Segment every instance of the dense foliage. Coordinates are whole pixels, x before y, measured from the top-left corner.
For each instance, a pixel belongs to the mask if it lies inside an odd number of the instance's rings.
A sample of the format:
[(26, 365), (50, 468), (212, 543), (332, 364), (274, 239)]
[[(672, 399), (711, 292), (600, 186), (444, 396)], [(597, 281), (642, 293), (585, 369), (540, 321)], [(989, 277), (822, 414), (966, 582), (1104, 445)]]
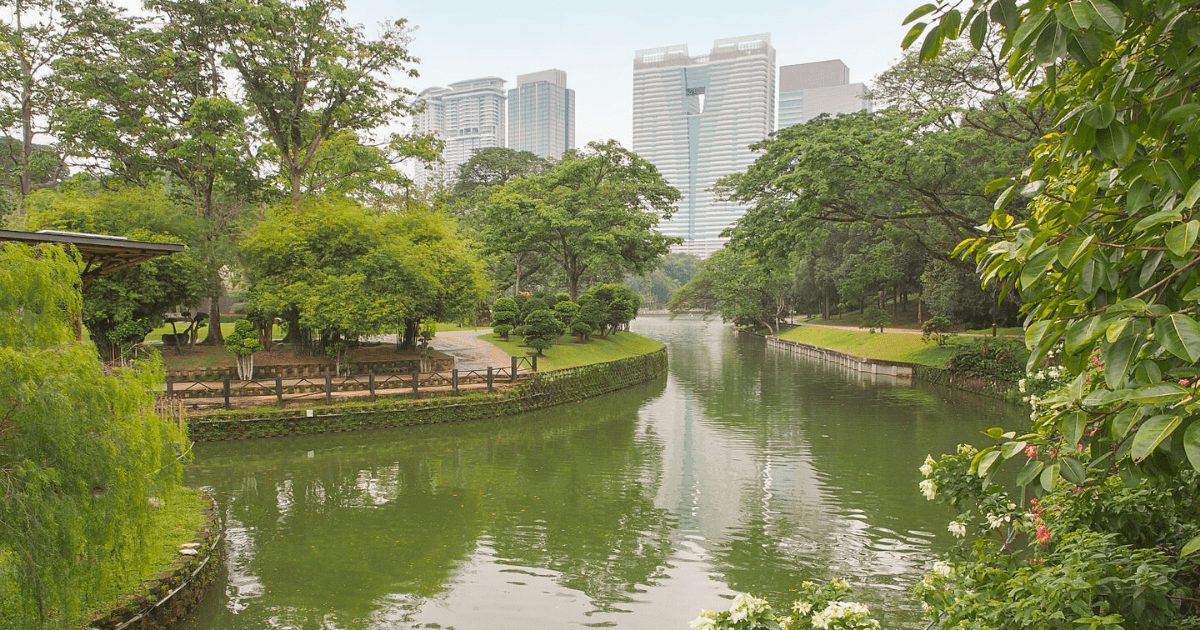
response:
[(0, 626), (8, 628), (79, 627), (91, 609), (118, 595), (113, 586), (137, 581), (149, 571), (143, 545), (157, 535), (150, 528), (153, 498), (170, 494), (180, 484), (182, 449), (181, 427), (161, 419), (154, 411), (153, 393), (163, 376), (157, 360), (136, 361), (128, 368), (105, 370), (90, 343), (77, 341), (71, 324), (81, 315), (79, 262), (55, 247), (30, 248), (9, 243), (0, 251), (0, 370), (6, 377), (0, 380)]
[[(1028, 87), (1035, 103), (1053, 114), (1057, 132), (1044, 135), (1027, 170), (989, 185), (1000, 193), (983, 234), (964, 241), (958, 251), (976, 260), (985, 282), (1021, 292), (1031, 372), (1058, 374), (1044, 395), (1030, 395), (1031, 424), (1014, 431), (990, 430), (993, 443), (927, 461), (922, 491), (960, 510), (950, 531), (970, 539), (938, 567), (921, 593), (939, 627), (1196, 627), (1200, 520), (1196, 483), (1200, 459), (1200, 405), (1196, 399), (1200, 338), (1196, 204), (1200, 199), (1200, 105), (1194, 100), (1200, 82), (1200, 15), (1194, 3), (1175, 0), (976, 0), (925, 5), (913, 11), (909, 44), (924, 34), (922, 53), (930, 59), (962, 32), (978, 49), (993, 30), (1003, 42), (997, 56), (1012, 79)], [(1027, 197), (1029, 210), (1013, 214), (1011, 203)], [(1016, 473), (1015, 492), (995, 482)]]

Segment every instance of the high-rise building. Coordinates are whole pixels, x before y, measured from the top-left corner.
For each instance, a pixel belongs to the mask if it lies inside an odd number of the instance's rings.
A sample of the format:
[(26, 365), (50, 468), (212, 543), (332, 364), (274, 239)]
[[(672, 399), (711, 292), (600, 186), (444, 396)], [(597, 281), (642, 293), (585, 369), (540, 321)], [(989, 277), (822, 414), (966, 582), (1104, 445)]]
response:
[(442, 157), (444, 162), (430, 170), (419, 168), (417, 172), (417, 183), (438, 186), (452, 184), (457, 175), (458, 167), (469, 159), (475, 151), (487, 147), (503, 147), (505, 138), (505, 81), (497, 77), (485, 77), (451, 83), (448, 88), (435, 87), (423, 90), (417, 99), (424, 104), (424, 110), (414, 118), (414, 128), (419, 132), (434, 132), (444, 143)]
[(745, 170), (757, 156), (748, 147), (764, 139), (775, 127), (775, 51), (767, 34), (717, 40), (708, 55), (691, 57), (685, 45), (640, 50), (635, 53), (633, 96), (633, 150), (656, 166), (667, 181), (683, 193), (676, 214), (659, 226), (664, 234), (684, 238), (684, 243), (675, 250), (705, 257), (725, 245), (720, 233), (747, 212), (745, 207), (719, 199), (711, 189), (720, 177)]
[(781, 66), (779, 70), (779, 129), (806, 122), (822, 114), (840, 114), (871, 109), (869, 95), (863, 83), (849, 83), (849, 68), (839, 59), (825, 61)]
[(508, 91), (508, 147), (516, 150), (532, 152), (544, 158), (559, 159), (564, 151), (574, 148), (575, 136), (575, 91), (567, 87), (566, 72), (556, 69), (551, 69), (517, 76), (517, 86)]

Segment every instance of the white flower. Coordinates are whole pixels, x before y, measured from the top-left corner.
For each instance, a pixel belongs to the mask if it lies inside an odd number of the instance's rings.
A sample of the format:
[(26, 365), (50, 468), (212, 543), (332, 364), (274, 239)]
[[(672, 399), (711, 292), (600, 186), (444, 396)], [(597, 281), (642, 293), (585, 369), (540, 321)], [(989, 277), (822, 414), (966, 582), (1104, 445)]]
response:
[(918, 484), (921, 492), (927, 500), (931, 501), (935, 499), (938, 489), (936, 483), (930, 479), (925, 479)]
[(765, 599), (757, 598), (751, 595), (744, 593), (736, 595), (729, 610), (730, 614), (730, 620), (736, 623), (747, 619), (757, 615), (765, 611), (768, 607), (768, 603)]
[(929, 454), (927, 455), (922, 465), (919, 469), (924, 477), (929, 477), (933, 470), (936, 463)]
[(966, 524), (959, 521), (951, 521), (948, 525), (948, 531), (956, 537), (961, 538), (965, 536), (967, 531)]
[(813, 606), (811, 602), (805, 601), (797, 601), (793, 606), (793, 610), (798, 613), (802, 615), (808, 615), (812, 610)]
[(824, 609), (814, 615), (811, 621), (813, 628), (828, 629), (834, 626), (834, 622), (852, 620), (857, 622), (854, 627), (878, 627), (878, 623), (866, 621), (870, 614), (869, 610), (865, 605), (855, 602), (833, 601)]
[(1026, 393), (1027, 381), (1023, 378), (1018, 381), (1018, 386), (1019, 392), (1023, 394)]
[(693, 619), (688, 626), (693, 630), (718, 630), (717, 621), (715, 617), (716, 613), (708, 610), (702, 610), (697, 618)]
[(952, 576), (954, 572), (953, 566), (948, 563), (941, 561), (937, 561), (932, 565), (931, 572), (944, 578), (948, 578)]
[(986, 517), (988, 523), (991, 529), (998, 529), (1011, 522), (1011, 515), (1007, 514), (1003, 515), (987, 514)]

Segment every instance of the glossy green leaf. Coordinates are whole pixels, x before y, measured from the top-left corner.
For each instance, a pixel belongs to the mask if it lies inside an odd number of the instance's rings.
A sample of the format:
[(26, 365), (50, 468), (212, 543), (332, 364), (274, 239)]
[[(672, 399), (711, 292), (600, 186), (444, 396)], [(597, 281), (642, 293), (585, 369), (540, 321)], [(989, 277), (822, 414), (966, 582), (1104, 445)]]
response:
[(981, 49), (985, 43), (988, 27), (987, 13), (981, 12), (972, 20), (970, 27), (970, 41), (973, 47), (977, 50)]
[(1185, 223), (1175, 226), (1166, 233), (1165, 240), (1165, 244), (1171, 252), (1177, 256), (1182, 257), (1186, 256), (1195, 243), (1200, 232), (1200, 221), (1192, 220)]
[(941, 50), (944, 42), (944, 35), (940, 25), (933, 25), (926, 33), (920, 53), (921, 60), (931, 60), (937, 57)]
[(1133, 228), (1133, 232), (1141, 232), (1158, 225), (1169, 222), (1181, 220), (1182, 216), (1179, 210), (1173, 208), (1169, 208), (1154, 213), (1138, 221)]
[(1124, 27), (1124, 15), (1118, 7), (1108, 0), (1081, 0), (1080, 4), (1093, 14), (1088, 18), (1091, 25), (1112, 33), (1120, 32)]
[(1096, 145), (1103, 157), (1116, 162), (1121, 162), (1126, 159), (1133, 141), (1133, 136), (1125, 125), (1110, 122), (1111, 123), (1096, 131)]
[(1027, 485), (1039, 476), (1044, 467), (1044, 462), (1034, 459), (1026, 463), (1018, 474), (1015, 481), (1018, 485), (1023, 486)]
[(918, 38), (928, 25), (926, 22), (919, 22), (910, 27), (910, 28), (902, 40), (901, 45), (902, 48), (907, 49)]
[(1060, 423), (1060, 428), (1066, 442), (1072, 447), (1079, 443), (1083, 435), (1087, 423), (1087, 419), (1086, 415), (1080, 412), (1071, 412), (1063, 416)]
[(983, 454), (976, 471), (977, 476), (984, 477), (1000, 457), (1001, 453), (997, 450), (992, 450)]
[(1180, 553), (1180, 558), (1186, 557), (1199, 550), (1200, 550), (1200, 535), (1198, 535), (1187, 542), (1183, 547)]
[(1187, 457), (1189, 461), (1196, 470), (1200, 470), (1200, 421), (1193, 421), (1184, 432), (1183, 446)]
[(909, 23), (933, 12), (937, 10), (937, 5), (932, 3), (928, 3), (918, 7), (909, 13), (902, 22), (902, 24), (909, 24)]
[(1143, 387), (1133, 391), (1129, 397), (1132, 401), (1144, 404), (1160, 404), (1178, 401), (1188, 394), (1187, 390), (1173, 383), (1163, 383)]
[(1083, 485), (1086, 481), (1087, 477), (1086, 472), (1083, 466), (1078, 460), (1068, 457), (1064, 457), (1059, 460), (1061, 472), (1064, 478), (1076, 486)]
[(1200, 179), (1197, 179), (1190, 187), (1184, 197), (1182, 203), (1182, 207), (1189, 209), (1195, 206), (1198, 201), (1200, 201)]
[(1041, 472), (1039, 479), (1042, 488), (1048, 492), (1053, 491), (1057, 484), (1060, 469), (1060, 465), (1056, 463), (1044, 467)]
[(1179, 358), (1193, 363), (1200, 360), (1200, 324), (1190, 316), (1175, 313), (1157, 321), (1154, 328), (1155, 338), (1164, 348)]
[(1180, 417), (1172, 415), (1159, 415), (1148, 419), (1140, 426), (1132, 441), (1131, 454), (1135, 462), (1141, 462), (1151, 455), (1158, 446), (1169, 437), (1178, 428), (1182, 421)]

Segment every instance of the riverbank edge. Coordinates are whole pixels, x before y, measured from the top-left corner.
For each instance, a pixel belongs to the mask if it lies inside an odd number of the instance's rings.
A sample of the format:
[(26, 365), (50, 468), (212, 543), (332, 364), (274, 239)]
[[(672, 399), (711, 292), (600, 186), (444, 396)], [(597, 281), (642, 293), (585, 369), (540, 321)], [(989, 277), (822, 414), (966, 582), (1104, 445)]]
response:
[(654, 380), (667, 372), (667, 349), (663, 347), (648, 353), (606, 362), (536, 373), (507, 390), (491, 394), (449, 395), (418, 399), (396, 399), (366, 403), (345, 402), (306, 409), (254, 409), (223, 411), (191, 417), (188, 423), (189, 438), (198, 442), (304, 435), (494, 419), (590, 398)]
[(204, 522), (189, 542), (182, 547), (194, 550), (194, 554), (180, 553), (175, 561), (166, 569), (143, 583), (138, 590), (124, 596), (110, 608), (95, 616), (85, 627), (91, 629), (118, 630), (148, 630), (173, 626), (184, 618), (206, 594), (221, 568), (224, 557), (224, 530), (214, 498), (209, 493), (204, 493), (206, 506)]
[(916, 380), (1016, 403), (1021, 399), (1015, 383), (997, 379), (957, 376), (945, 368), (914, 363), (862, 357), (841, 351), (798, 342), (771, 335), (762, 335), (769, 346), (780, 348), (811, 358), (838, 365), (863, 373)]

